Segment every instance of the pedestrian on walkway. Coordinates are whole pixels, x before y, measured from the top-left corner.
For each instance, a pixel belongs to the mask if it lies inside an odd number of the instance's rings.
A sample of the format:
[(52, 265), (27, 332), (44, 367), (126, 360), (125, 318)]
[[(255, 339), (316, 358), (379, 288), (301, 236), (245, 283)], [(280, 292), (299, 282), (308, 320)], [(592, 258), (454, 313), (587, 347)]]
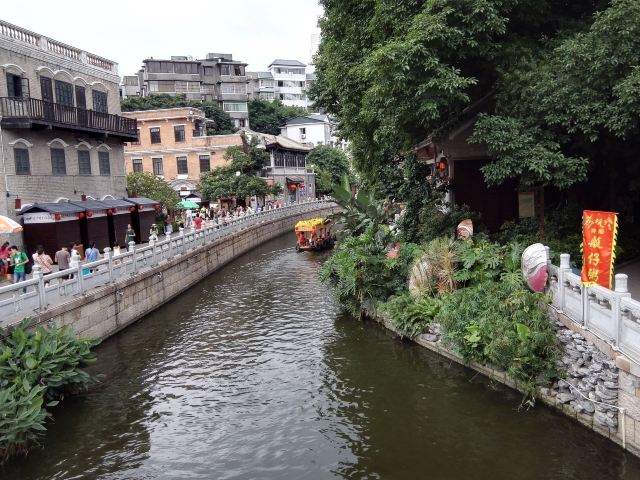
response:
[(130, 242), (134, 242), (135, 244), (135, 236), (136, 236), (135, 232), (132, 227), (131, 224), (127, 224), (127, 229), (125, 233), (125, 242), (126, 248), (128, 248)]
[(0, 268), (1, 278), (7, 278), (12, 283), (12, 279), (9, 273), (9, 269), (10, 263), (9, 259), (10, 251), (9, 246), (9, 242), (5, 242), (0, 248)]
[[(25, 281), (26, 279), (26, 275), (25, 266), (28, 262), (28, 256), (21, 250), (19, 250), (17, 246), (14, 245), (10, 247), (10, 256), (11, 262), (14, 266), (13, 281), (14, 284)], [(23, 288), (23, 293), (26, 293), (26, 288), (27, 287)]]
[[(53, 262), (50, 256), (46, 254), (42, 245), (39, 245), (36, 252), (33, 254), (34, 265), (39, 265), (42, 273), (43, 277), (52, 274), (52, 266)], [(47, 286), (49, 282), (45, 280), (45, 286)]]
[[(89, 248), (85, 249), (85, 257), (86, 263), (90, 263), (95, 262), (99, 259), (99, 249), (95, 247), (95, 242), (91, 241), (89, 244)], [(84, 269), (82, 273), (85, 275), (91, 273), (96, 269), (91, 269)]]
[[(55, 261), (58, 265), (58, 270), (61, 271), (69, 269), (70, 261), (71, 256), (68, 250), (68, 247), (63, 245), (55, 254), (54, 257)], [(61, 277), (60, 281), (69, 279), (69, 275), (65, 275), (64, 277)]]
[(203, 220), (200, 216), (200, 214), (196, 214), (196, 216), (194, 220), (196, 230), (200, 230), (202, 228)]

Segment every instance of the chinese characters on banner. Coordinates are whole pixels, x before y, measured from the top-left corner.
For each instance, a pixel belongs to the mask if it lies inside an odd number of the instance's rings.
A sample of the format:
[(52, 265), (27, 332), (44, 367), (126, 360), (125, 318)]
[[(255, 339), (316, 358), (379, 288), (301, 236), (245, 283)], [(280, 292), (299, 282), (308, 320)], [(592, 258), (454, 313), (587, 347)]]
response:
[(589, 211), (585, 210), (583, 214), (583, 264), (581, 278), (583, 284), (587, 286), (600, 285), (607, 288), (611, 288), (615, 255), (614, 254), (617, 237), (617, 214), (612, 212)]

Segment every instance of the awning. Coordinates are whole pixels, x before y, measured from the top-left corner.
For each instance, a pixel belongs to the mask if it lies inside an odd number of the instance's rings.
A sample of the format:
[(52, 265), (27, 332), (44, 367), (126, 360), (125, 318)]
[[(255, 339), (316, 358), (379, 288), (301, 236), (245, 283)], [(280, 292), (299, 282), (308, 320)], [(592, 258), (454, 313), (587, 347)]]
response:
[(301, 177), (286, 177), (286, 182), (292, 184), (299, 184), (304, 183), (304, 179)]
[(24, 207), (19, 213), (21, 215), (28, 213), (45, 212), (54, 214), (59, 213), (73, 213), (84, 212), (85, 208), (66, 201), (62, 202), (36, 203), (32, 205)]
[(142, 197), (124, 197), (124, 201), (125, 200), (136, 205), (149, 206), (153, 206), (159, 204), (159, 202), (148, 198)]
[(107, 210), (111, 207), (102, 201), (94, 200), (88, 200), (84, 201), (69, 201), (73, 204), (82, 207), (86, 210), (91, 211)]
[(133, 204), (123, 199), (105, 199), (100, 201), (102, 203), (113, 209), (114, 208), (129, 209)]

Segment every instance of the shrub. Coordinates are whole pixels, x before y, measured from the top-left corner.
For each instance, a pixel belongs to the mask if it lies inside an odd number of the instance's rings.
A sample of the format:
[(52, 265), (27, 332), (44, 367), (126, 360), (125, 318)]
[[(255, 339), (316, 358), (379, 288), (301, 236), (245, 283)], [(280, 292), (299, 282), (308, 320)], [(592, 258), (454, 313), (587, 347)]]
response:
[(438, 312), (440, 303), (437, 298), (427, 297), (416, 300), (410, 295), (405, 293), (397, 296), (393, 296), (390, 300), (379, 307), (379, 311), (389, 320), (397, 332), (405, 337), (412, 338), (419, 334), (424, 333)]
[(74, 392), (86, 387), (93, 381), (90, 375), (81, 368), (95, 361), (95, 356), (90, 349), (97, 344), (97, 340), (79, 339), (69, 327), (45, 329), (42, 325), (32, 330), (26, 321), (19, 326), (8, 329), (6, 336), (0, 342), (0, 463), (16, 453), (26, 453), (31, 445), (36, 442), (45, 429), (44, 422), (51, 415), (44, 409), (55, 405), (69, 392)]
[(542, 307), (545, 297), (541, 294), (534, 294), (523, 288), (521, 273), (517, 272), (502, 273), (499, 280), (486, 279), (470, 287), (457, 290), (441, 297), (442, 305), (435, 319), (441, 324), (444, 337), (466, 360), (493, 365), (506, 371), (532, 398), (536, 384), (545, 384), (557, 376), (556, 361), (559, 357), (559, 346), (554, 330)]
[(439, 237), (426, 244), (421, 253), (415, 260), (411, 268), (409, 276), (409, 290), (415, 298), (419, 298), (439, 292), (446, 292), (454, 290), (455, 286), (455, 278), (457, 267), (457, 243), (452, 239), (445, 237)]

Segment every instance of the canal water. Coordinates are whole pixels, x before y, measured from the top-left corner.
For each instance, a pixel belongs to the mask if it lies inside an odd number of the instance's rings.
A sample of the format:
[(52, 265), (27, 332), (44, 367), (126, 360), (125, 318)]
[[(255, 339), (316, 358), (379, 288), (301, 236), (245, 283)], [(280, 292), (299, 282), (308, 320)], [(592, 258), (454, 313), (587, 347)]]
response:
[(317, 273), (326, 256), (315, 254), (295, 254), (292, 236), (284, 236), (239, 259), (189, 291), (101, 345), (94, 373), (103, 375), (102, 384), (89, 392), (66, 400), (55, 411), (55, 423), (51, 423), (42, 448), (0, 470), (0, 479), (41, 479), (423, 479), (472, 480), (529, 479), (640, 479), (640, 462), (611, 443), (546, 407), (519, 411), (520, 395), (412, 344), (398, 340), (375, 323), (363, 323), (342, 315), (329, 289), (318, 282)]

